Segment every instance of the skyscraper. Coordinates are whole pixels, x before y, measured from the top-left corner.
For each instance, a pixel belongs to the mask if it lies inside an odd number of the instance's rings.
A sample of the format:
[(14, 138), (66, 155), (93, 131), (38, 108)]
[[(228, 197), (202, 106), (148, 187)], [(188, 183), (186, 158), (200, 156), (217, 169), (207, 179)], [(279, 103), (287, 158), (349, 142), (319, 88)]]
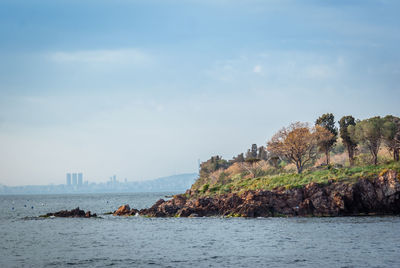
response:
[(72, 185), (77, 185), (77, 173), (72, 173)]
[(78, 173), (78, 185), (83, 185), (83, 173)]
[(66, 176), (66, 185), (70, 186), (71, 184), (71, 173), (67, 173)]

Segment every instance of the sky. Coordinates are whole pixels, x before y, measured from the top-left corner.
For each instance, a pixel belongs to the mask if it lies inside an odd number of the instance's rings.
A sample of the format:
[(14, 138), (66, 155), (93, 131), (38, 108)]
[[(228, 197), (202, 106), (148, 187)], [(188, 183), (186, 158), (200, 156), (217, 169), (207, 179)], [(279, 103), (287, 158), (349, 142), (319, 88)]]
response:
[(9, 185), (63, 184), (66, 172), (84, 172), (84, 181), (103, 182), (115, 174), (119, 180), (137, 181), (198, 170), (198, 160), (204, 161), (217, 153), (227, 159), (247, 150), (253, 142), (263, 146), (280, 128), (296, 121), (313, 123), (323, 113), (332, 112), (338, 120), (346, 114), (362, 119), (377, 115), (399, 115), (400, 89), (400, 2), (395, 0), (327, 0), (321, 1), (269, 0), (148, 0), (144, 1), (126, 0), (1, 0), (0, 5), (0, 184)]

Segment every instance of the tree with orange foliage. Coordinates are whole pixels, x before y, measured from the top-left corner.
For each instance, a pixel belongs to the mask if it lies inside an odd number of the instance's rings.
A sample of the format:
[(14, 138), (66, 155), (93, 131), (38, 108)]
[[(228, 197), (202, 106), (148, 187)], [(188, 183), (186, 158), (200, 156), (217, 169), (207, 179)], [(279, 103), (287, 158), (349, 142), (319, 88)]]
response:
[(307, 123), (296, 122), (291, 124), (288, 128), (282, 128), (279, 132), (275, 134), (267, 144), (268, 151), (296, 165), (298, 173), (302, 173), (305, 166), (314, 162), (317, 156), (317, 151), (318, 145), (323, 143), (323, 141), (333, 138), (331, 133), (323, 127), (317, 126), (310, 128)]

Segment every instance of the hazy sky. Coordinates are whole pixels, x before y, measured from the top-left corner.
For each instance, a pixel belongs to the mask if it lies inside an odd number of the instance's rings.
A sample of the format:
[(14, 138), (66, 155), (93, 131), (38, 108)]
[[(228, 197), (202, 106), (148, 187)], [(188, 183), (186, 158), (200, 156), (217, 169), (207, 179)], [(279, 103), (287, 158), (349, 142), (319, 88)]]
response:
[(46, 0), (33, 1), (1, 0), (0, 5), (0, 184), (11, 185), (65, 183), (65, 172), (82, 172), (88, 181), (104, 181), (115, 173), (119, 179), (140, 180), (186, 172), (197, 172), (197, 159), (205, 160), (216, 153), (228, 158), (248, 149), (253, 142), (263, 146), (276, 131), (294, 121), (313, 122), (322, 113), (333, 112), (338, 120), (341, 116), (350, 114), (361, 119), (376, 115), (393, 114), (399, 116), (400, 90), (400, 1), (338, 0), (310, 1), (270, 0), (183, 0), (135, 1), (113, 0)]

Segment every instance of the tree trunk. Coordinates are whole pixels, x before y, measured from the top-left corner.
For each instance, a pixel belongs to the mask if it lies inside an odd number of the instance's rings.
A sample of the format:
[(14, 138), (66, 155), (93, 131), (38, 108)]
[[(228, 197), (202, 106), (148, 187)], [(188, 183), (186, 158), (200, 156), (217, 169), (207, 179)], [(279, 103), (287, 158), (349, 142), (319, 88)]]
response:
[(300, 166), (298, 169), (298, 174), (301, 174), (303, 169), (304, 168)]
[(399, 149), (394, 149), (393, 152), (394, 161), (399, 161)]
[(349, 145), (347, 148), (348, 150), (348, 154), (349, 158), (350, 166), (353, 166), (354, 164), (354, 152), (353, 147), (352, 149)]
[(296, 167), (299, 175), (300, 174), (302, 173), (302, 168), (303, 168), (301, 164), (302, 163), (296, 162)]
[(378, 157), (377, 153), (373, 152), (372, 156), (373, 154), (373, 160), (375, 167), (377, 165), (378, 161)]
[(329, 165), (330, 163), (330, 161), (329, 150), (327, 150), (325, 151), (326, 159), (326, 164)]

